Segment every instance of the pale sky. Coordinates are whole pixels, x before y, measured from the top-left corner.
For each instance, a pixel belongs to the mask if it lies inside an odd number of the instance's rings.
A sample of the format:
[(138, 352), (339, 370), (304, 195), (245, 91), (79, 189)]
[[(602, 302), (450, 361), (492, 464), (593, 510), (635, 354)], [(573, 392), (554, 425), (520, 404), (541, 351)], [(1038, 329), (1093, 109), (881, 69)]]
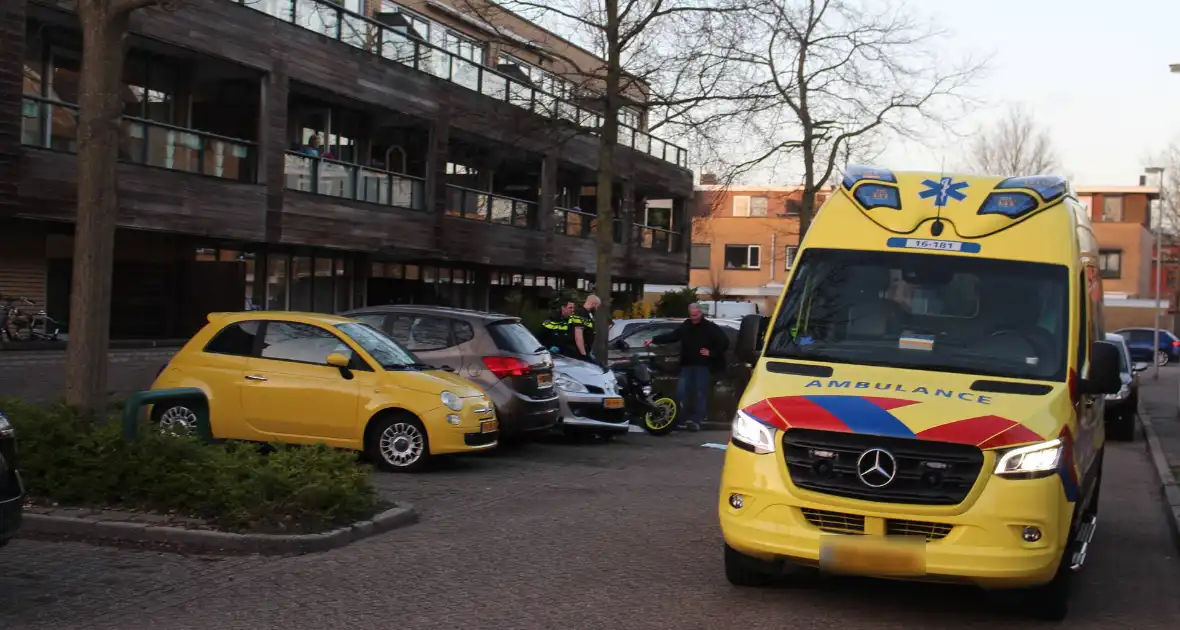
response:
[[(1172, 140), (1180, 141), (1180, 74), (1169, 74), (1169, 63), (1180, 63), (1180, 0), (907, 0), (910, 7), (935, 19), (936, 24), (951, 31), (948, 54), (993, 55), (987, 74), (978, 80), (976, 91), (990, 105), (963, 122), (963, 132), (998, 117), (1006, 104), (1020, 102), (1028, 106), (1041, 124), (1049, 129), (1065, 172), (1081, 185), (1134, 185), (1151, 156), (1158, 154)], [(940, 169), (943, 160), (952, 165), (962, 153), (961, 140), (942, 140), (933, 149), (910, 143), (891, 145), (876, 162), (895, 169)]]

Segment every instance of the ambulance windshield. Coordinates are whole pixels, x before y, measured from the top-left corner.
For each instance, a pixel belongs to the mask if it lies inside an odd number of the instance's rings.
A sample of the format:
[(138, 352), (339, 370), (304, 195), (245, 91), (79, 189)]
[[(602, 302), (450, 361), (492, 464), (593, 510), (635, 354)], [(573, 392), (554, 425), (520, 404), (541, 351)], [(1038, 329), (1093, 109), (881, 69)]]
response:
[(919, 253), (821, 249), (807, 249), (769, 334), (766, 356), (1055, 381), (1065, 380), (1069, 318), (1068, 267), (1058, 265)]

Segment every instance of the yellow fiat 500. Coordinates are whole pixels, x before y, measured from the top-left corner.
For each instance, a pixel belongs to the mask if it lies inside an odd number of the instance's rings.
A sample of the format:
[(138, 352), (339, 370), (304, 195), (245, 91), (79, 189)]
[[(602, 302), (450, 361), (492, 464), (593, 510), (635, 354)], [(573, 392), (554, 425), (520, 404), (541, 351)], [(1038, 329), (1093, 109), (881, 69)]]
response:
[[(212, 434), (216, 438), (301, 444), (323, 443), (330, 446), (364, 451), (382, 468), (398, 471), (420, 470), (433, 455), (490, 449), (497, 444), (498, 423), (488, 397), (468, 380), (417, 362), (416, 357), (378, 330), (354, 320), (322, 314), (258, 311), (209, 314), (208, 324), (181, 349), (159, 375), (151, 389), (198, 388), (207, 396)], [(165, 431), (193, 431), (197, 416), (191, 402), (179, 401), (154, 404), (152, 419)]]
[(737, 351), (756, 367), (737, 412), (723, 472), (719, 505), (727, 578), (736, 585), (760, 585), (780, 570), (805, 576), (809, 567), (881, 577), (972, 583), (995, 589), (1026, 588), (1031, 613), (1059, 620), (1067, 611), (1069, 576), (1083, 565), (1096, 525), (1104, 443), (1103, 396), (1120, 390), (1118, 350), (1105, 341), (1098, 250), (1087, 210), (1062, 177), (979, 177), (852, 168), (810, 226), (774, 317), (744, 319)]

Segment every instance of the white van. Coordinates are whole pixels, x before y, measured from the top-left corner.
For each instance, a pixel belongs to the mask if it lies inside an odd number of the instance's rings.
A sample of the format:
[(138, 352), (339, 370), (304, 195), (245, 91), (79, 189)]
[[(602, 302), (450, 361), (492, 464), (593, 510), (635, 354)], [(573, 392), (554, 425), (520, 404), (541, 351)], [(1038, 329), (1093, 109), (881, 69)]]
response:
[(700, 306), (707, 316), (716, 319), (740, 319), (747, 315), (759, 314), (757, 305), (751, 302), (745, 302), (722, 300), (724, 301), (701, 301)]

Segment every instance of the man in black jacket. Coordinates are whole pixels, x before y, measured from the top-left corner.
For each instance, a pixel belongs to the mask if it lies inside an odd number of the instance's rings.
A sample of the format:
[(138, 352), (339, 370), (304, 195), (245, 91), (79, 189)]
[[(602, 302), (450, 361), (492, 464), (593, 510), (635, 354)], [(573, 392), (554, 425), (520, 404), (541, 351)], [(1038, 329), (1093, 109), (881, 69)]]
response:
[(684, 422), (689, 431), (698, 431), (706, 415), (709, 392), (712, 388), (712, 375), (726, 369), (725, 353), (728, 347), (728, 338), (718, 325), (706, 319), (700, 305), (695, 303), (689, 306), (689, 318), (670, 333), (656, 336), (644, 345), (680, 343), (681, 367), (678, 383), (679, 417), (685, 419), (692, 398), (692, 419)]

